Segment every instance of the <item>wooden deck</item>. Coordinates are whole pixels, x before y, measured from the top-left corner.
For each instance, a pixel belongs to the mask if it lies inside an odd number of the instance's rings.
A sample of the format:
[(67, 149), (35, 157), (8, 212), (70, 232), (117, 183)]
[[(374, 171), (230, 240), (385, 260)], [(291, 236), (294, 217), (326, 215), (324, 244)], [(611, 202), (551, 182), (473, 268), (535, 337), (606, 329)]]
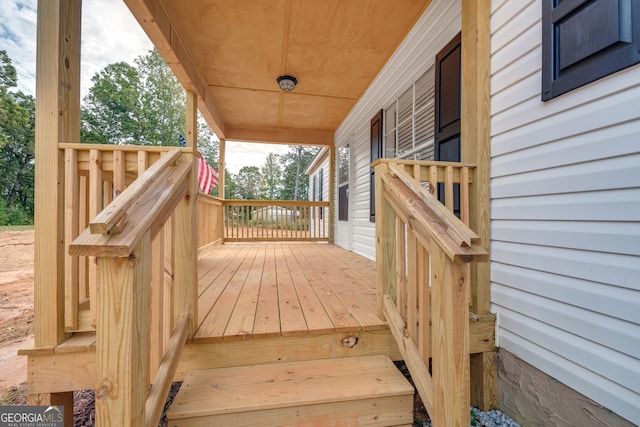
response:
[(377, 316), (375, 263), (362, 257), (333, 245), (321, 243), (275, 243), (227, 244), (218, 246), (200, 257), (198, 265), (199, 292), (198, 305), (198, 328), (192, 343), (210, 343), (258, 338), (289, 337), (349, 332), (382, 330), (387, 329), (386, 323)]

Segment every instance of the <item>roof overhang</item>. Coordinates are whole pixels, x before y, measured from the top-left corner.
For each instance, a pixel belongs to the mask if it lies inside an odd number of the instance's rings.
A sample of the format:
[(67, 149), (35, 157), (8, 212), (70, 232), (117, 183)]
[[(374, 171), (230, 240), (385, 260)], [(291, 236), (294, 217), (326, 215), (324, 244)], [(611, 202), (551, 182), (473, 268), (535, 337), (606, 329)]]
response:
[[(357, 0), (262, 0), (240, 1), (218, 0), (124, 0), (134, 15), (184, 87), (198, 95), (200, 110), (211, 127), (220, 138), (231, 140), (310, 145), (332, 145), (335, 131), (428, 6), (432, 0), (369, 0), (365, 2)], [(277, 77), (286, 74), (296, 77), (299, 83), (292, 92), (282, 92), (276, 81)]]

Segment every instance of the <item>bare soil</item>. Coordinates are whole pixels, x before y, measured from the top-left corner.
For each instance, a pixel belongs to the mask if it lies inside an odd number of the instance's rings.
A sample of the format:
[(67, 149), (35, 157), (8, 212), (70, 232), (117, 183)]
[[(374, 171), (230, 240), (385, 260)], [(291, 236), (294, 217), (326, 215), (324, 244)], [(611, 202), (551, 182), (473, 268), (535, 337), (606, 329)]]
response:
[[(0, 405), (27, 405), (27, 399), (27, 357), (17, 355), (18, 349), (33, 348), (33, 325), (34, 313), (33, 309), (34, 271), (34, 231), (0, 231)], [(81, 390), (74, 393), (74, 426), (79, 427), (94, 426), (94, 396), (92, 390)], [(414, 425), (421, 426), (428, 418), (417, 393), (414, 404)], [(168, 406), (180, 387), (180, 383), (175, 383), (167, 403)], [(402, 362), (397, 367), (410, 379), (406, 368)], [(164, 418), (159, 426), (166, 426), (168, 422)]]
[(32, 229), (24, 231), (0, 231), (0, 395), (5, 395), (8, 390), (12, 389), (15, 395), (19, 385), (27, 381), (26, 357), (16, 355), (19, 349), (33, 347), (33, 320), (34, 316), (33, 305), (33, 285), (34, 233)]

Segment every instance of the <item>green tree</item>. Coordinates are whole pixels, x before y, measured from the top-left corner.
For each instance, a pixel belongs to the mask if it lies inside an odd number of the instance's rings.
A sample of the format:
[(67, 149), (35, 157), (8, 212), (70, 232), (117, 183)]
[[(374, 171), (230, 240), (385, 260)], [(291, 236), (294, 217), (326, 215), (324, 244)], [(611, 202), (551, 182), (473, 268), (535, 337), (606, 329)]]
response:
[(82, 142), (97, 143), (150, 145), (179, 145), (178, 136), (185, 133), (185, 94), (179, 83), (157, 51), (153, 49), (145, 55), (139, 57), (134, 61), (136, 66), (121, 62), (109, 64), (92, 78), (93, 84), (83, 102), (81, 117), (81, 138)]
[(84, 100), (84, 104), (81, 113), (82, 122), (81, 127), (81, 141), (91, 143), (114, 144), (134, 144), (142, 139), (147, 127), (141, 109), (140, 99), (141, 95), (141, 85), (139, 73), (136, 68), (124, 62), (118, 62), (108, 65), (102, 70), (94, 75), (92, 79), (93, 84)]
[(144, 144), (159, 145), (178, 145), (178, 133), (184, 133), (186, 112), (185, 103), (185, 92), (175, 76), (156, 49), (151, 49), (147, 55), (138, 57), (135, 61), (141, 83), (140, 104), (146, 127), (146, 131), (141, 140)]
[(261, 170), (260, 193), (260, 197), (263, 199), (272, 200), (277, 198), (281, 189), (282, 177), (282, 170), (279, 163), (277, 154), (273, 153), (269, 153)]
[(290, 150), (286, 153), (280, 156), (280, 161), (283, 167), (282, 172), (282, 188), (280, 192), (280, 199), (285, 200), (307, 200), (308, 196), (309, 178), (305, 171), (315, 157), (319, 150), (317, 147), (299, 146), (289, 146)]
[(234, 178), (236, 189), (235, 193), (231, 198), (247, 200), (259, 199), (259, 185), (261, 178), (260, 168), (253, 166), (245, 166), (240, 169), (238, 173)]
[(0, 177), (0, 196), (3, 200), (1, 209), (3, 221), (12, 224), (27, 224), (33, 221), (34, 176), (34, 155), (35, 103), (34, 98), (19, 91), (13, 92), (8, 90), (17, 86), (16, 72), (6, 51), (0, 51)]

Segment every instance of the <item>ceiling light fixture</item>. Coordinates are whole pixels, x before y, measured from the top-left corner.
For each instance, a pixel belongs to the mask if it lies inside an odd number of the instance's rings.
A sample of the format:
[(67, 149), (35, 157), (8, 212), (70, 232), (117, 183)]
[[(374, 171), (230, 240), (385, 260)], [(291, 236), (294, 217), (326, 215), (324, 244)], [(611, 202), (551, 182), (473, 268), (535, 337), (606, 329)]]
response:
[(284, 91), (288, 92), (292, 91), (295, 87), (297, 83), (297, 79), (295, 77), (288, 75), (278, 76), (277, 80), (279, 87)]

